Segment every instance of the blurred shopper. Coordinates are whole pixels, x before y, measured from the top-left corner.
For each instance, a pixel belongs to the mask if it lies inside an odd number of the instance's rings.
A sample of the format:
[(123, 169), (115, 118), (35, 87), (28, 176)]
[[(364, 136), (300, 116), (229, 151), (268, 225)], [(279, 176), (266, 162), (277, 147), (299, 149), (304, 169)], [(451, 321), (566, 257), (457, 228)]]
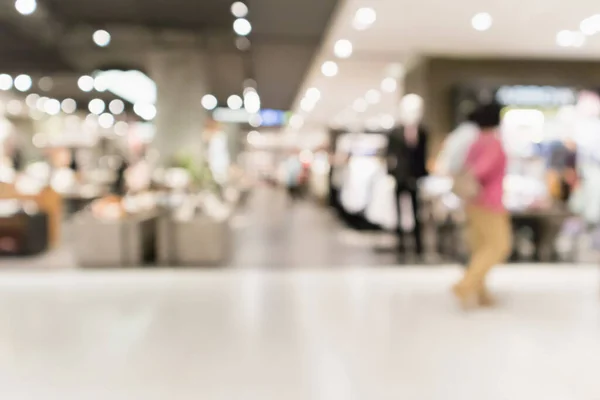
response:
[(504, 262), (509, 255), (512, 247), (512, 235), (510, 217), (503, 205), (503, 181), (506, 171), (507, 158), (498, 135), (498, 127), (500, 123), (500, 107), (494, 103), (480, 107), (476, 112), (473, 119), (481, 129), (477, 138), (470, 148), (465, 159), (464, 174), (472, 179), (477, 186), (477, 191), (466, 200), (468, 238), (471, 249), (471, 258), (466, 272), (462, 280), (454, 286), (453, 291), (464, 307), (468, 308), (479, 305), (491, 305), (492, 300), (485, 286), (485, 279), (488, 272), (494, 265)]
[(438, 156), (435, 169), (438, 174), (454, 176), (460, 172), (463, 168), (466, 156), (471, 146), (477, 138), (479, 133), (479, 128), (475, 121), (475, 113), (471, 112), (467, 117), (466, 121), (458, 125), (454, 131), (449, 134), (444, 143), (443, 147)]
[(285, 184), (289, 195), (292, 200), (300, 199), (301, 195), (301, 179), (303, 171), (303, 167), (301, 162), (297, 154), (291, 154), (285, 162), (284, 168), (285, 174)]

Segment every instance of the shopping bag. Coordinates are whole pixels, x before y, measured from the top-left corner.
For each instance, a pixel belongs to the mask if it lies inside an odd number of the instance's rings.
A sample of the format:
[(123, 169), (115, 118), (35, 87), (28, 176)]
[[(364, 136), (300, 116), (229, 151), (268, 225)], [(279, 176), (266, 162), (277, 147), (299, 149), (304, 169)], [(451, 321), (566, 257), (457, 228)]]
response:
[(476, 179), (469, 171), (463, 171), (454, 177), (452, 192), (462, 200), (470, 200), (476, 197), (479, 193), (481, 188), (479, 183)]
[(398, 225), (397, 206), (395, 197), (396, 195), (396, 183), (394, 177), (384, 174), (381, 177), (377, 178), (373, 186), (372, 198), (365, 212), (365, 218), (370, 222), (378, 225), (387, 230), (395, 230)]

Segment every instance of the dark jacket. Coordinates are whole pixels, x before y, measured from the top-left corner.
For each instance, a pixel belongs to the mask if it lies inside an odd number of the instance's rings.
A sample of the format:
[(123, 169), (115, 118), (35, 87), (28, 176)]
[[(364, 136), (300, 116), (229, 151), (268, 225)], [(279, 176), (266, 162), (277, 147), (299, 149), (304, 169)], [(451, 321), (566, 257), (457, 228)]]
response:
[(397, 182), (401, 184), (411, 184), (418, 179), (428, 175), (426, 166), (427, 158), (427, 131), (420, 125), (418, 129), (418, 143), (414, 146), (409, 146), (406, 142), (404, 136), (404, 126), (399, 126), (389, 133), (389, 142), (387, 150), (388, 168), (390, 174), (395, 177)]

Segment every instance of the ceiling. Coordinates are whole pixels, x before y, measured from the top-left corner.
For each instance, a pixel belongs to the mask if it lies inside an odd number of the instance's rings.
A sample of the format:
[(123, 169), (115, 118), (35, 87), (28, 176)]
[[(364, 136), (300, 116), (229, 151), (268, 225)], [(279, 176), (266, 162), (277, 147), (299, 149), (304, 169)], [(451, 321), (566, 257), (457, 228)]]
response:
[[(236, 49), (232, 25), (234, 18), (230, 11), (231, 0), (38, 0), (38, 9), (30, 16), (19, 15), (14, 8), (14, 0), (0, 0), (0, 71), (13, 74), (28, 73), (36, 77), (55, 76), (63, 83), (46, 95), (53, 97), (67, 96), (85, 100), (97, 97), (97, 93), (84, 94), (78, 91), (76, 84), (78, 77), (98, 69), (115, 68), (149, 70), (147, 60), (152, 52), (161, 49), (203, 52), (206, 56), (209, 89), (223, 105), (230, 94), (242, 94), (244, 79), (251, 78), (256, 79), (264, 108), (289, 109), (313, 59), (338, 0), (246, 0), (250, 11), (248, 17), (253, 26), (250, 51), (243, 53)], [(106, 48), (99, 48), (92, 42), (92, 33), (97, 29), (107, 29), (112, 36), (111, 44)]]
[[(330, 25), (321, 50), (296, 98), (293, 110), (303, 117), (306, 126), (332, 124), (341, 116), (352, 113), (354, 119), (366, 120), (374, 115), (380, 115), (394, 112), (394, 104), (400, 94), (395, 92), (391, 105), (384, 100), (380, 104), (370, 106), (365, 113), (352, 112), (352, 104), (358, 98), (364, 97), (367, 90), (380, 88), (382, 79), (390, 74), (390, 66), (401, 63), (406, 71), (422, 57), (435, 55), (439, 56), (493, 58), (507, 57), (521, 59), (578, 59), (595, 60), (600, 59), (600, 35), (589, 37), (581, 48), (557, 46), (556, 34), (563, 29), (578, 31), (582, 20), (598, 12), (597, 0), (571, 0), (566, 7), (564, 0), (509, 0), (499, 1), (462, 0), (459, 5), (445, 0), (420, 0), (416, 3), (405, 0), (347, 0), (340, 8)], [(377, 15), (375, 23), (366, 30), (356, 30), (352, 24), (355, 13), (360, 7), (372, 7)], [(305, 92), (310, 86), (321, 89), (322, 98), (312, 112), (301, 111), (300, 103)], [(479, 12), (488, 12), (494, 20), (491, 29), (483, 32), (475, 31), (470, 20)], [(336, 59), (333, 53), (334, 43), (340, 39), (349, 39), (353, 45), (353, 55), (348, 59)], [(339, 66), (339, 74), (332, 78), (325, 78), (319, 69), (325, 60), (336, 60)]]

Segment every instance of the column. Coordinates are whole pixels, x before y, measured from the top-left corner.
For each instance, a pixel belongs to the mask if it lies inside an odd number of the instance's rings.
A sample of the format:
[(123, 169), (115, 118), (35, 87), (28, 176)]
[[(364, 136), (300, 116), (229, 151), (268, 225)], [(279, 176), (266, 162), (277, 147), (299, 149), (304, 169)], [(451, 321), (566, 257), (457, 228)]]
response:
[(155, 121), (156, 132), (152, 147), (160, 151), (160, 164), (169, 165), (177, 155), (182, 154), (192, 156), (199, 163), (203, 160), (204, 154), (202, 135), (209, 118), (209, 114), (201, 105), (201, 97), (209, 92), (206, 61), (203, 54), (189, 50), (157, 50), (151, 54), (148, 61), (150, 77), (154, 80), (157, 86), (157, 115)]

